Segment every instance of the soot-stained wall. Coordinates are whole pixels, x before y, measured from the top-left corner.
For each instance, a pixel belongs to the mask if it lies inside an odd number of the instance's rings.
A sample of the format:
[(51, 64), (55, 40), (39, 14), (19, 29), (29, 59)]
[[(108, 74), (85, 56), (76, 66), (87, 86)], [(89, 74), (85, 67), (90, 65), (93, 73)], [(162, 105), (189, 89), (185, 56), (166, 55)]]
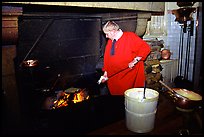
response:
[[(35, 59), (39, 61), (38, 65), (32, 68), (32, 75), (38, 83), (42, 85), (45, 81), (53, 83), (53, 81), (60, 73), (60, 82), (63, 87), (72, 83), (78, 79), (83, 76), (94, 74), (96, 71), (96, 64), (98, 60), (100, 55), (101, 27), (101, 18), (91, 17), (65, 16), (45, 16), (25, 16), (20, 19), (19, 24), (19, 42), (17, 46), (16, 66), (18, 67), (23, 60)], [(21, 71), (28, 72), (31, 68), (22, 68)]]

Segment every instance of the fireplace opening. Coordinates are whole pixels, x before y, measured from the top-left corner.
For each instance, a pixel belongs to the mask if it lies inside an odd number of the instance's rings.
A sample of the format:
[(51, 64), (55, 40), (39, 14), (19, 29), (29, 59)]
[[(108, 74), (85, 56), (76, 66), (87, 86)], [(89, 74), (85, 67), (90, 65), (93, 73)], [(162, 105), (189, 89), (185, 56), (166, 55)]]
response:
[[(37, 131), (34, 134), (42, 133), (47, 134), (82, 134), (124, 118), (124, 96), (111, 96), (105, 84), (100, 84), (96, 83), (102, 74), (103, 58), (103, 54), (106, 42), (105, 36), (102, 32), (102, 25), (109, 19), (115, 19), (117, 23), (121, 24), (124, 30), (135, 31), (136, 27), (137, 13), (127, 11), (124, 13), (119, 12), (113, 13), (106, 13), (96, 14), (64, 13), (62, 14), (58, 13), (44, 12), (43, 14), (39, 12), (30, 13), (28, 12), (19, 18), (19, 39), (16, 51), (17, 51), (17, 55), (15, 59), (14, 58), (16, 75), (20, 98), (20, 102), (25, 123), (25, 125), (31, 125), (32, 130)], [(21, 67), (21, 63), (27, 61), (37, 61), (37, 65), (30, 65), (30, 63)]]
[[(104, 126), (112, 123), (116, 121), (124, 118), (124, 96), (112, 96), (108, 94), (104, 95), (100, 95), (100, 89), (102, 85), (98, 85), (97, 81), (100, 75), (97, 73), (90, 75), (84, 75), (78, 78), (75, 78), (74, 82), (72, 81), (73, 85), (66, 88), (62, 88), (61, 77), (58, 81), (56, 77), (50, 85), (54, 85), (53, 90), (46, 90), (51, 88), (42, 89), (38, 89), (34, 88), (27, 83), (22, 84), (21, 91), (22, 103), (24, 114), (25, 124), (30, 126), (24, 128), (32, 128), (26, 131), (34, 130), (33, 134), (85, 134), (91, 131)], [(57, 81), (55, 85), (55, 81)], [(69, 83), (69, 81), (66, 82)]]

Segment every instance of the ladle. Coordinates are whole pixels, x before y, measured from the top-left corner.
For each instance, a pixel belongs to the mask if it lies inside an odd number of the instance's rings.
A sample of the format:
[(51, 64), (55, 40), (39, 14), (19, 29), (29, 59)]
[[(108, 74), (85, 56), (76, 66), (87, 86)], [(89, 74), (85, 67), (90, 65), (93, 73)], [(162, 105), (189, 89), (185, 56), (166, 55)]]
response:
[(146, 99), (145, 93), (146, 89), (146, 82), (145, 80), (144, 87), (143, 99)]

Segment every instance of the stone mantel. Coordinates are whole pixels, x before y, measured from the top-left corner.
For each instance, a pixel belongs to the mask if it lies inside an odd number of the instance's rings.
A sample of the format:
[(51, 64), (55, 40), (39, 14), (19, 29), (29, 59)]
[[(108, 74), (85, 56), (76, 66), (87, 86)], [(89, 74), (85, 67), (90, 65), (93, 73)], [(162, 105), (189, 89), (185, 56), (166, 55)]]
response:
[(19, 4), (28, 4), (45, 5), (62, 6), (70, 6), (85, 7), (102, 8), (111, 8), (116, 9), (133, 10), (149, 12), (164, 12), (165, 8), (165, 2), (4, 2), (2, 3)]

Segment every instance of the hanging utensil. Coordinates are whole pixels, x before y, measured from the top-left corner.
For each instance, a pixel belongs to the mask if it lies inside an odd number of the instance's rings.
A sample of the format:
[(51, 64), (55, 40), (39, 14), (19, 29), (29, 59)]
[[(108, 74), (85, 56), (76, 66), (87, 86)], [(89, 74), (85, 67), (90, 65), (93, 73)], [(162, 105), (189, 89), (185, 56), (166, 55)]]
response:
[(34, 67), (38, 65), (39, 63), (39, 61), (37, 60), (25, 60), (27, 61), (23, 61), (23, 64), (22, 62), (23, 67)]
[(38, 37), (37, 39), (31, 48), (26, 55), (23, 60), (20, 64), (19, 66), (22, 67), (23, 64), (25, 67), (31, 67), (24, 64), (27, 64), (24, 62), (28, 62), (31, 60), (26, 60), (36, 46), (39, 41), (48, 29), (49, 27), (50, 25), (51, 27), (51, 23), (52, 24), (54, 20), (52, 19), (46, 26), (42, 32)]

